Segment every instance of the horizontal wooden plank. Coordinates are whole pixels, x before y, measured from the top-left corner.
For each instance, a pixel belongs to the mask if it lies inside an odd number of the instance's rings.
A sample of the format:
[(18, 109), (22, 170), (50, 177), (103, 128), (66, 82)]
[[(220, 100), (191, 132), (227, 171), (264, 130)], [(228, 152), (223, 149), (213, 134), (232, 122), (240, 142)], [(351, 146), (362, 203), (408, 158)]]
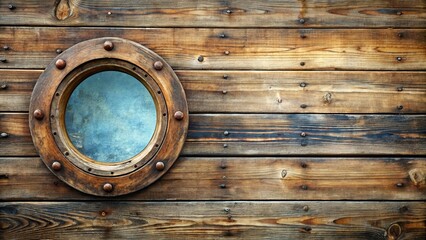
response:
[[(79, 0), (48, 2), (42, 2), (35, 0), (15, 0), (11, 2), (15, 8), (9, 11), (7, 1), (0, 5), (0, 22), (4, 24), (17, 25), (51, 25), (74, 26), (127, 26), (150, 27), (362, 27), (425, 27), (426, 3), (420, 0), (402, 1), (392, 1), (380, 0), (368, 1), (358, 0), (354, 1), (346, 0), (335, 1), (319, 0), (293, 1), (289, 0), (279, 1), (273, 0), (259, 1), (249, 0), (218, 1), (200, 0), (178, 1), (162, 0), (153, 2), (148, 0), (129, 0), (124, 2), (117, 0), (104, 1), (96, 0)], [(299, 19), (305, 19), (302, 24)]]
[(426, 204), (419, 202), (245, 202), (97, 202), (6, 202), (0, 203), (0, 224), (5, 239), (43, 239), (47, 238), (58, 239), (79, 238), (92, 239), (139, 239), (143, 238), (180, 239), (216, 239), (220, 238), (239, 239), (268, 239), (278, 237), (282, 239), (419, 239), (425, 239)]
[[(191, 114), (188, 135), (182, 154), (186, 156), (227, 156), (244, 155), (248, 156), (303, 155), (405, 155), (426, 155), (426, 115), (364, 115), (326, 114)], [(0, 132), (9, 133), (8, 137), (0, 138), (0, 156), (37, 156), (31, 140), (28, 123), (28, 114), (20, 113), (0, 113)], [(303, 131), (307, 137), (300, 136)]]
[[(298, 200), (426, 200), (426, 158), (240, 158), (207, 158), (181, 157), (162, 178), (147, 188), (130, 195), (123, 196), (113, 199), (122, 200)], [(7, 201), (58, 200), (105, 200), (105, 198), (95, 197), (81, 193), (62, 182), (51, 173), (39, 158), (0, 158), (0, 199)]]
[[(181, 70), (176, 72), (183, 85), (187, 96), (190, 113), (202, 112), (263, 113), (419, 113), (426, 113), (426, 72), (375, 72), (291, 71), (193, 71)], [(29, 101), (32, 89), (42, 70), (0, 70), (0, 85), (6, 85), (6, 89), (0, 89), (0, 111), (28, 111)], [(302, 109), (300, 104), (306, 104), (308, 108)], [(397, 107), (402, 105), (403, 109), (399, 111)], [(305, 87), (300, 86), (304, 83)]]
[[(162, 56), (175, 69), (233, 69), (296, 70), (333, 69), (356, 70), (426, 70), (426, 29), (265, 29), (251, 29), (161, 28), (71, 28), (59, 27), (55, 28), (33, 27), (0, 27), (0, 43), (9, 46), (9, 50), (2, 52), (0, 56), (5, 58), (6, 62), (0, 62), (0, 68), (43, 68), (57, 56), (56, 49), (64, 50), (79, 42), (89, 39), (100, 37), (119, 37), (135, 41), (144, 45)], [(199, 56), (203, 56), (203, 61), (199, 61)], [(397, 61), (397, 57), (401, 57), (401, 61)]]

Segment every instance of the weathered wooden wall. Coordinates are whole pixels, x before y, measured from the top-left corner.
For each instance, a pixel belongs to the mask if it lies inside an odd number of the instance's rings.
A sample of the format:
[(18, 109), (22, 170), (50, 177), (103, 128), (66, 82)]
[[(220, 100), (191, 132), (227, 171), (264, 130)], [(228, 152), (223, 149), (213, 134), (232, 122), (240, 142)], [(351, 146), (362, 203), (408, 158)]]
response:
[[(33, 0), (0, 0), (0, 200), (0, 239), (121, 239), (134, 238), (179, 239), (214, 239), (223, 238), (261, 239), (426, 239), (426, 70), (426, 2), (422, 0), (400, 1), (374, 0), (335, 0), (264, 1), (244, 0), (132, 1), (68, 0), (45, 1)], [(50, 173), (39, 158), (32, 143), (28, 125), (28, 107), (32, 89), (43, 69), (58, 53), (81, 41), (102, 36), (116, 36), (139, 42), (164, 57), (177, 73), (186, 91), (190, 113), (189, 134), (181, 157), (167, 174), (148, 188), (129, 195), (108, 199), (89, 196), (67, 186)]]

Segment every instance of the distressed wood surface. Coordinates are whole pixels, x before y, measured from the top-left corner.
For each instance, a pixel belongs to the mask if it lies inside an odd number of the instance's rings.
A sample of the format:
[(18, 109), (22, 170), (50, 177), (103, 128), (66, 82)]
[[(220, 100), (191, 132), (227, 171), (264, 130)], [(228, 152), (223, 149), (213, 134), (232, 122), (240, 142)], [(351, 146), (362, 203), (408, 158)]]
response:
[[(177, 74), (185, 89), (190, 112), (195, 113), (219, 112), (240, 113), (399, 113), (398, 106), (403, 106), (403, 113), (426, 113), (426, 72), (364, 72), (300, 71), (252, 71), (248, 72), (240, 71), (194, 71), (180, 70)], [(6, 89), (0, 89), (0, 111), (28, 111), (29, 101), (33, 87), (42, 71), (38, 70), (0, 70), (0, 85), (6, 85)], [(309, 108), (301, 109), (300, 104), (307, 104)], [(306, 83), (306, 88), (300, 85)]]
[(244, 158), (240, 157), (206, 158), (183, 157), (178, 159), (171, 169), (159, 180), (152, 185), (135, 193), (115, 198), (106, 198), (96, 197), (84, 194), (68, 186), (53, 175), (39, 158), (0, 158), (0, 199), (7, 201), (23, 201), (42, 200), (46, 201), (69, 200), (201, 200), (331, 200), (426, 200), (426, 158), (318, 158), (314, 157), (302, 158)]
[[(420, 70), (426, 70), (426, 31), (421, 29), (251, 29), (161, 28), (100, 28), (28, 27), (0, 27), (0, 43), (9, 46), (10, 50), (2, 51), (0, 55), (6, 62), (0, 62), (0, 68), (44, 68), (57, 55), (56, 50), (60, 49), (64, 50), (81, 41), (105, 36), (125, 38), (140, 43), (154, 51), (161, 56), (175, 69), (194, 69), (297, 70)], [(200, 56), (204, 57), (203, 61), (199, 61)], [(400, 61), (396, 61), (398, 57), (402, 57)]]
[(60, 239), (74, 238), (119, 239), (134, 239), (149, 238), (172, 239), (216, 239), (220, 238), (235, 239), (357, 239), (424, 239), (425, 234), (426, 206), (423, 202), (312, 202), (308, 201), (290, 202), (226, 202), (219, 202), (66, 202), (22, 202), (0, 203), (0, 225), (5, 239), (43, 239), (47, 238)]
[[(114, 0), (110, 1), (74, 0), (41, 1), (33, 0), (17, 0), (9, 2), (5, 1), (0, 4), (0, 23), (11, 25), (101, 26), (174, 27), (321, 27), (350, 27), (354, 28), (403, 27), (424, 27), (426, 23), (426, 4), (423, 0), (400, 1), (392, 1), (380, 0), (368, 1), (358, 0), (354, 1), (346, 0), (334, 1), (320, 0), (280, 1), (272, 0), (259, 2), (254, 0), (220, 1), (201, 0), (179, 1), (160, 0), (155, 2), (147, 0), (140, 1), (134, 0), (126, 1)], [(16, 9), (8, 10), (8, 4), (12, 2)], [(300, 19), (304, 19), (304, 23), (300, 23)]]
[[(321, 114), (191, 114), (188, 135), (182, 154), (184, 156), (228, 156), (243, 155), (247, 156), (304, 155), (421, 155), (426, 154), (426, 115), (371, 115)], [(31, 138), (28, 127), (28, 115), (24, 113), (1, 113), (0, 118), (0, 132), (6, 132), (10, 136), (0, 139), (0, 150), (1, 156), (37, 156)], [(302, 132), (306, 133), (306, 137), (301, 136)]]

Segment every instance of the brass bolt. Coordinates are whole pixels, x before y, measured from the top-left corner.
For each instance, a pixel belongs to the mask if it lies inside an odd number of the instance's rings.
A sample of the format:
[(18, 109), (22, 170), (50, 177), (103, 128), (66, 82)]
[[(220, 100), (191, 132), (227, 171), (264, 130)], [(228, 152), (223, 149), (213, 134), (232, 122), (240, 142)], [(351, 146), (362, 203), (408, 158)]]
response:
[(160, 171), (164, 170), (165, 166), (166, 165), (162, 162), (160, 161), (156, 163), (156, 168), (159, 172)]
[(4, 132), (3, 132), (0, 134), (0, 138), (6, 138), (10, 135), (8, 133)]
[(61, 70), (65, 68), (66, 66), (66, 61), (62, 59), (58, 59), (55, 64), (57, 68)]
[(174, 114), (174, 118), (177, 120), (181, 120), (185, 117), (184, 116), (183, 112), (179, 111), (176, 111)]
[(60, 162), (56, 161), (55, 160), (52, 164), (52, 169), (56, 171), (57, 171), (61, 170), (62, 166)]
[(159, 70), (157, 71), (162, 70), (163, 66), (164, 66), (162, 62), (160, 61), (156, 61), (155, 63), (154, 61), (153, 67), (154, 65), (154, 69)]
[(38, 120), (42, 120), (44, 118), (44, 114), (42, 110), (38, 109), (36, 109), (33, 114), (34, 117)]
[(114, 44), (110, 41), (105, 41), (103, 46), (106, 51), (110, 51), (114, 48)]
[(113, 190), (113, 185), (110, 183), (105, 183), (103, 186), (103, 190), (106, 192), (112, 192)]
[(200, 62), (203, 62), (204, 61), (204, 57), (200, 55), (198, 58), (199, 63)]

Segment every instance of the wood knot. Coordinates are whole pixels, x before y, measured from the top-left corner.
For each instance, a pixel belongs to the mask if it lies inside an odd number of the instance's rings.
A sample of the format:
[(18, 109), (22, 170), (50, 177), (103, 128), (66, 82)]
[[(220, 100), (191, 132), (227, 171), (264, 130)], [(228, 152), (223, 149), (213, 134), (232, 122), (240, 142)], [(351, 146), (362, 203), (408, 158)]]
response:
[(323, 99), (324, 103), (329, 104), (332, 102), (332, 94), (329, 92), (327, 93), (323, 96)]
[(71, 8), (69, 4), (69, 0), (56, 0), (55, 5), (56, 6), (55, 11), (55, 16), (57, 19), (61, 21), (65, 20), (70, 17), (72, 13)]
[(390, 225), (388, 229), (387, 230), (387, 235), (389, 240), (394, 240), (398, 239), (401, 235), (402, 233), (402, 229), (400, 225), (395, 223), (395, 224)]
[(416, 168), (409, 171), (409, 176), (414, 185), (418, 186), (423, 185), (426, 183), (426, 177), (424, 173), (421, 169)]

